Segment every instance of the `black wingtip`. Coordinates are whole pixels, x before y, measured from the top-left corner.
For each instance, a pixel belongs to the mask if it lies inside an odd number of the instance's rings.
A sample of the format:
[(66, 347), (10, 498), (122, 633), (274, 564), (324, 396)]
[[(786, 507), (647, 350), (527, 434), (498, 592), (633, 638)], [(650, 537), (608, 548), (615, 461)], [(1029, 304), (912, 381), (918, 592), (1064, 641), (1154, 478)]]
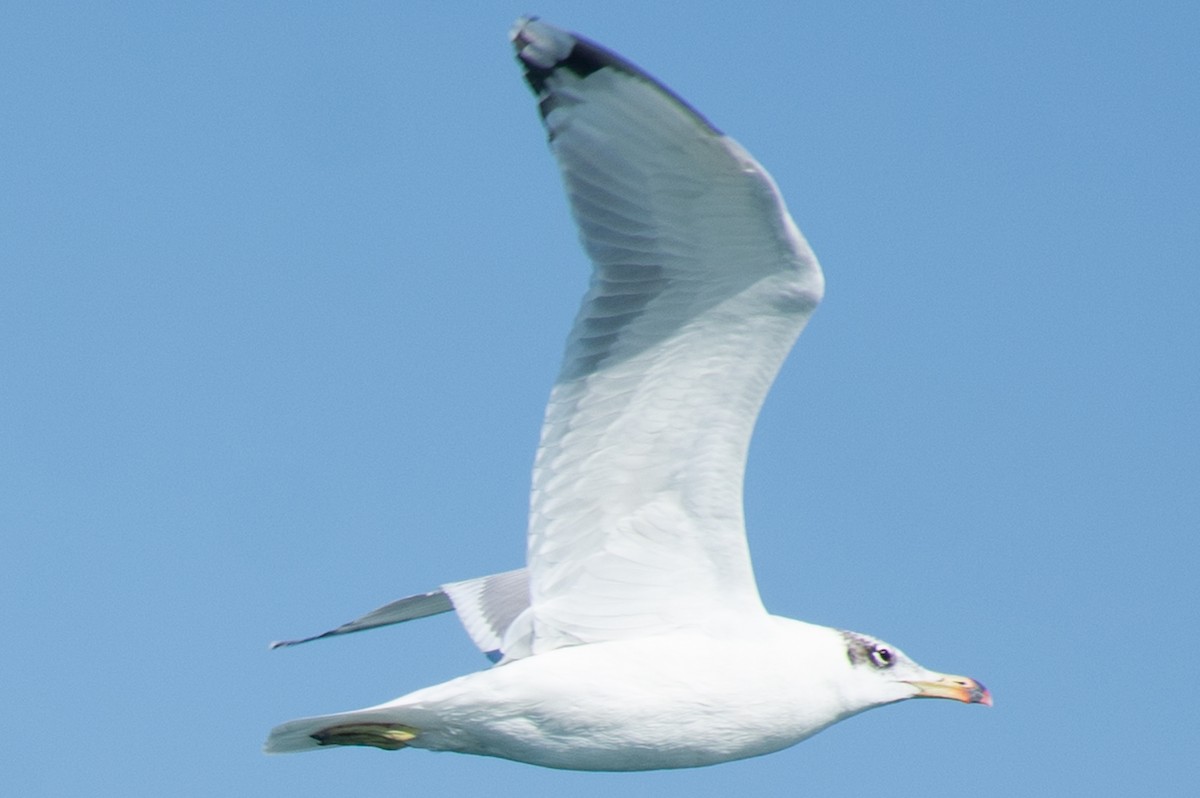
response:
[(291, 647), (310, 642), (340, 633), (336, 630), (332, 630), (320, 634), (308, 637), (297, 639), (274, 641), (269, 644), (269, 650), (274, 650), (285, 647)]
[(527, 16), (517, 20), (510, 32), (510, 39), (517, 53), (517, 57), (524, 68), (526, 80), (536, 95), (544, 94), (546, 80), (559, 68), (571, 68), (571, 62), (580, 38), (542, 22), (535, 16)]
[(314, 638), (308, 638), (305, 639), (273, 641), (268, 645), (269, 650), (275, 650), (280, 648), (293, 646), (309, 641)]
[(558, 70), (565, 69), (579, 77), (584, 78), (604, 68), (611, 68), (648, 82), (675, 101), (715, 134), (721, 135), (721, 131), (681, 97), (636, 65), (609, 49), (580, 35), (559, 29), (532, 16), (519, 18), (510, 31), (510, 38), (525, 72), (525, 79), (541, 101), (540, 109), (544, 118), (555, 106), (546, 89), (547, 80)]

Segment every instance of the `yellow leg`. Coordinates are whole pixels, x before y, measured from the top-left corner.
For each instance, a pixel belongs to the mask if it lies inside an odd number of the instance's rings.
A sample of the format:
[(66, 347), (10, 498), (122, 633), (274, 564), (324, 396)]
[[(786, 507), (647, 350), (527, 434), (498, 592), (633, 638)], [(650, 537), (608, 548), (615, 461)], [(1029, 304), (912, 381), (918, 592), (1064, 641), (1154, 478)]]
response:
[(349, 745), (370, 746), (388, 750), (397, 750), (403, 748), (418, 735), (418, 730), (401, 724), (391, 723), (355, 723), (329, 727), (309, 735), (321, 745)]

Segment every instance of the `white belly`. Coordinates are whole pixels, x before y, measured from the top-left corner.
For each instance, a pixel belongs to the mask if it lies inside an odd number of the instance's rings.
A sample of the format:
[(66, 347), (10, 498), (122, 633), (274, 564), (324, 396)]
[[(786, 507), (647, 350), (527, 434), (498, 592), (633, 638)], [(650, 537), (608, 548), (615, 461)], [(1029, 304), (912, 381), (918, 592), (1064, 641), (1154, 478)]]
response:
[[(383, 714), (421, 730), (412, 747), (496, 756), (550, 767), (597, 770), (634, 770), (701, 766), (763, 754), (792, 745), (846, 716), (836, 691), (796, 678), (797, 670), (813, 664), (769, 646), (696, 635), (675, 635), (560, 649), (420, 690), (367, 712), (378, 718)], [(804, 695), (796, 692), (797, 683), (809, 683)]]

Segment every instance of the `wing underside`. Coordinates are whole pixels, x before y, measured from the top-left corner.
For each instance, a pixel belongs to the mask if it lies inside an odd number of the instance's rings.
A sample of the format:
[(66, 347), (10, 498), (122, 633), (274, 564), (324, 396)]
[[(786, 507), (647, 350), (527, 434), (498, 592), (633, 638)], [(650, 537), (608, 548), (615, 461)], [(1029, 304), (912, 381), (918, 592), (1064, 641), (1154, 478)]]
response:
[(567, 351), (549, 402), (534, 470), (528, 546), (531, 598), (525, 641), (531, 653), (577, 643), (641, 635), (702, 623), (726, 613), (762, 612), (745, 543), (741, 489), (746, 452), (757, 412), (784, 358), (822, 295), (823, 281), (815, 257), (790, 219), (773, 181), (748, 153), (652, 78), (600, 46), (536, 21), (524, 20), (512, 34), (529, 83), (535, 90), (585, 250), (594, 264), (591, 283), (568, 340)]

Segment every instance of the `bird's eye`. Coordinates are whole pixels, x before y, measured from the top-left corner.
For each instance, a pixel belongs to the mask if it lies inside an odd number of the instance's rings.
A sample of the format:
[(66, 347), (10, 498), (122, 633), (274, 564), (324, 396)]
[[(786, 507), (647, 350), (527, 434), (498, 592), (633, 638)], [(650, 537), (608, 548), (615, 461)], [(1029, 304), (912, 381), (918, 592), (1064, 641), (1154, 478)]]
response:
[(881, 669), (891, 667), (895, 661), (895, 655), (891, 650), (883, 646), (873, 646), (869, 652), (869, 658), (874, 666)]

